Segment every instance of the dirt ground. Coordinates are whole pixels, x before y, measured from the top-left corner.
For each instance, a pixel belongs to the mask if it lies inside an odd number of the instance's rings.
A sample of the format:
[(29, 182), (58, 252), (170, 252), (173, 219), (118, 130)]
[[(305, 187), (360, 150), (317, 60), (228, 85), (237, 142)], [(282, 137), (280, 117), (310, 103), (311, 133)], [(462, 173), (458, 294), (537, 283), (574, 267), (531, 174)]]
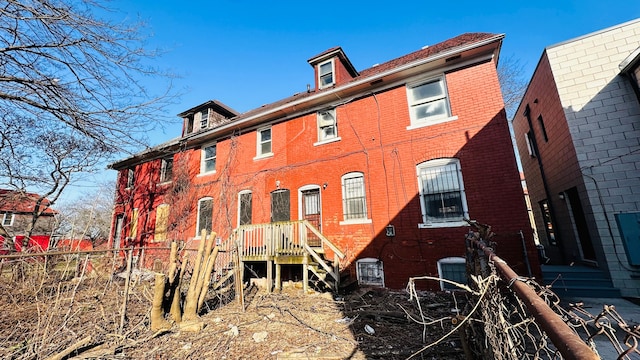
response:
[[(153, 281), (140, 278), (130, 287), (124, 322), (121, 315), (124, 304), (125, 281), (114, 277), (74, 277), (64, 281), (41, 277), (29, 278), (17, 281), (4, 273), (0, 278), (0, 359), (45, 359), (58, 354), (60, 359), (360, 359), (443, 359), (465, 359), (457, 333), (445, 336), (452, 328), (453, 309), (464, 306), (464, 300), (447, 293), (419, 292), (420, 306), (404, 291), (392, 291), (374, 288), (357, 288), (346, 294), (316, 293), (303, 294), (299, 284), (289, 284), (281, 292), (268, 293), (253, 286), (245, 290), (244, 310), (239, 301), (214, 294), (200, 317), (206, 326), (198, 333), (181, 332), (176, 325), (167, 332), (151, 333), (149, 321)], [(65, 350), (79, 343), (76, 350), (65, 356)], [(434, 342), (438, 344), (420, 351)], [(230, 301), (223, 305), (218, 300)]]

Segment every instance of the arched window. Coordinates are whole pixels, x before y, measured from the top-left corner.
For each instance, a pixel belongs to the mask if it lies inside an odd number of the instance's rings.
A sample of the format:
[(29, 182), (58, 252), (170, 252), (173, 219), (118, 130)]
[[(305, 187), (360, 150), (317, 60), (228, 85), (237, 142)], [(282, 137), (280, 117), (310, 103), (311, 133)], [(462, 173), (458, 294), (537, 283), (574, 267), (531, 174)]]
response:
[(196, 230), (196, 237), (200, 237), (202, 230), (206, 230), (208, 234), (212, 231), (213, 203), (213, 199), (210, 197), (206, 197), (198, 200), (198, 214)]

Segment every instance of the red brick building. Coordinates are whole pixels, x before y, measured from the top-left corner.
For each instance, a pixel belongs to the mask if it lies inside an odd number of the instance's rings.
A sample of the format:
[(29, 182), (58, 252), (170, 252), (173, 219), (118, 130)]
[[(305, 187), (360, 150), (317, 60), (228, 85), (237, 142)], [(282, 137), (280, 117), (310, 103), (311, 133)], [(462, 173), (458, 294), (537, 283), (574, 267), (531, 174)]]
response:
[[(330, 49), (308, 60), (313, 69), (314, 83), (307, 91), (241, 114), (216, 101), (210, 101), (178, 114), (185, 120), (181, 137), (111, 165), (119, 174), (112, 240), (115, 247), (130, 244), (152, 246), (174, 239), (185, 241), (197, 240), (201, 229), (213, 229), (224, 242), (239, 229), (254, 229), (260, 224), (281, 224), (305, 220), (306, 233), (301, 236), (312, 246), (344, 255), (340, 261), (342, 273), (362, 283), (402, 289), (411, 276), (440, 275), (457, 279), (465, 253), (464, 238), (469, 229), (464, 218), (490, 224), (498, 235), (498, 254), (526, 275), (525, 256), (520, 231), (524, 231), (527, 257), (538, 266), (496, 70), (503, 34), (468, 33), (361, 71), (356, 70), (340, 47)], [(267, 274), (271, 273), (272, 262), (267, 262)], [(439, 288), (440, 284), (431, 283), (425, 287)], [(152, 261), (153, 253), (148, 253), (146, 262)]]

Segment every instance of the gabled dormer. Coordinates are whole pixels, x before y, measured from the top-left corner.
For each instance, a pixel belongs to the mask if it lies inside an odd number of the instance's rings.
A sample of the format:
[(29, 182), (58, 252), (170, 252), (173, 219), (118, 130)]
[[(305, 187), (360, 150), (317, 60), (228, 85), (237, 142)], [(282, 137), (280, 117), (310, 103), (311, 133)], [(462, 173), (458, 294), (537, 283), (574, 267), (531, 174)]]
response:
[(211, 100), (190, 109), (177, 115), (183, 119), (183, 125), (182, 136), (186, 136), (190, 134), (217, 127), (228, 122), (228, 120), (240, 114), (239, 113), (226, 105), (216, 100)]
[(341, 47), (334, 47), (323, 52), (309, 59), (308, 62), (314, 69), (315, 79), (315, 89), (318, 90), (346, 83), (358, 75), (358, 73), (350, 61), (345, 54)]

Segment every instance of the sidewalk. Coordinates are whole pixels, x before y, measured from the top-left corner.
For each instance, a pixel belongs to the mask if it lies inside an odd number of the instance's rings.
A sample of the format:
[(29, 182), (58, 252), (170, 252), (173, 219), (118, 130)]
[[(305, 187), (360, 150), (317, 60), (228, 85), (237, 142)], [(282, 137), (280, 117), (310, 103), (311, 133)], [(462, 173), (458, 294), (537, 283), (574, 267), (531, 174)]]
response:
[[(614, 306), (615, 310), (630, 328), (640, 324), (640, 305), (622, 298), (566, 298), (562, 300), (562, 304), (565, 309), (569, 310), (568, 303), (576, 303), (581, 302), (585, 305), (581, 307), (596, 318), (604, 309), (604, 305)], [(619, 354), (609, 338), (603, 334), (598, 334), (593, 338), (595, 342), (598, 353), (602, 360), (617, 359)], [(623, 350), (629, 349), (625, 344), (624, 338), (627, 333), (622, 330), (615, 319), (607, 314), (606, 317), (610, 322), (613, 329), (615, 329), (617, 339)], [(626, 356), (626, 359), (640, 359), (640, 354), (632, 354)], [(597, 332), (596, 326), (591, 326), (590, 330), (593, 335)], [(603, 317), (599, 322), (607, 321)], [(633, 340), (629, 344), (633, 344)]]

